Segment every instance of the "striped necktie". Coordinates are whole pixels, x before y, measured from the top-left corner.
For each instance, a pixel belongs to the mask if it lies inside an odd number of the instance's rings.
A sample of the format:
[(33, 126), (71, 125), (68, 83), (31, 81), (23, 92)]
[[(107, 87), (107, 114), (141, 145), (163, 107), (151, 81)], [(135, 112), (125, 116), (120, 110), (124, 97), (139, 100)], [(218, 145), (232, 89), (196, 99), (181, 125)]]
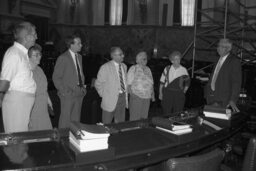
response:
[(121, 64), (119, 64), (119, 75), (120, 83), (121, 91), (124, 92), (125, 92), (125, 87), (123, 79), (122, 69), (121, 68)]
[(75, 54), (76, 63), (76, 67), (78, 75), (78, 79), (79, 83), (78, 81), (79, 86), (83, 86), (82, 77), (81, 78), (81, 73), (78, 60), (78, 56), (79, 55)]

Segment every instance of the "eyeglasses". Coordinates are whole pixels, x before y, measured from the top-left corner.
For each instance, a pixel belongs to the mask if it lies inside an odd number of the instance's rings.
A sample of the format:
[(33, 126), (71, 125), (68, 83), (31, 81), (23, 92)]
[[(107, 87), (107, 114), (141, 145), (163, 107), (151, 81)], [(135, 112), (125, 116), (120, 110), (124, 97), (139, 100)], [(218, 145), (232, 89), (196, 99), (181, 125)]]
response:
[(35, 53), (37, 54), (33, 54), (30, 56), (37, 57), (42, 57), (42, 54), (40, 53)]
[(118, 53), (113, 55), (117, 56), (123, 56), (125, 54), (123, 53)]

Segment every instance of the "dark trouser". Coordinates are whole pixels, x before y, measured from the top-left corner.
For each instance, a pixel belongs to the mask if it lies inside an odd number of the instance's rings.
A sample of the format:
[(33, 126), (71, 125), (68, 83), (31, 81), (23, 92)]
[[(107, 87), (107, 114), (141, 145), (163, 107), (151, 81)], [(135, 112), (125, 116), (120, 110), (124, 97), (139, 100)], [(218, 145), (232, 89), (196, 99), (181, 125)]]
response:
[(121, 94), (119, 94), (118, 100), (115, 108), (114, 111), (110, 112), (103, 110), (102, 111), (102, 122), (105, 124), (111, 123), (114, 117), (114, 121), (115, 123), (124, 122), (125, 120), (125, 115), (126, 99), (126, 94), (124, 93)]
[(150, 105), (150, 99), (145, 99), (141, 98), (138, 96), (134, 94), (131, 94), (130, 97), (129, 105), (130, 117), (130, 121), (138, 120), (143, 119), (149, 118), (148, 117), (148, 113)]
[(206, 98), (208, 106), (209, 105), (218, 105), (216, 106), (226, 107), (228, 105), (229, 101), (227, 97), (228, 97), (228, 95), (226, 96), (222, 93), (221, 95), (220, 92), (213, 91), (210, 87), (211, 86), (206, 87), (208, 88), (206, 94)]
[(59, 120), (59, 128), (69, 128), (70, 122), (72, 121), (76, 121), (80, 122), (81, 110), (83, 98), (85, 96), (78, 96), (74, 97), (68, 96), (63, 96), (59, 95), (61, 103), (61, 112)]
[(183, 111), (185, 100), (185, 96), (182, 90), (177, 89), (171, 90), (173, 89), (168, 89), (168, 86), (167, 88), (163, 88), (163, 95), (162, 106), (164, 115), (168, 115)]

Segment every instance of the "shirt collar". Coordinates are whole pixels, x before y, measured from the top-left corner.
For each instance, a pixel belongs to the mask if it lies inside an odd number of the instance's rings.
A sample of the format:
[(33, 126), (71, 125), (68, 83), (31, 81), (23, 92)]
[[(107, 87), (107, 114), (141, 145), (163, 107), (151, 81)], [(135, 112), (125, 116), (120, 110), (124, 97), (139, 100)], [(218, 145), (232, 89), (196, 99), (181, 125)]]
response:
[(14, 43), (14, 47), (15, 46), (25, 53), (26, 55), (28, 53), (28, 49), (23, 46), (23, 45), (15, 41)]
[(173, 65), (171, 65), (171, 67), (173, 70), (177, 70), (181, 68), (181, 64), (178, 68), (175, 69)]
[(229, 52), (228, 54), (222, 57), (221, 56), (219, 60), (223, 61), (222, 62), (226, 60), (226, 59), (229, 55)]
[(72, 57), (75, 57), (76, 53), (75, 53), (71, 50), (69, 48), (69, 51)]
[[(119, 66), (119, 63), (118, 63), (113, 60), (112, 60), (115, 66)], [(120, 62), (120, 64), (121, 64), (121, 63)]]

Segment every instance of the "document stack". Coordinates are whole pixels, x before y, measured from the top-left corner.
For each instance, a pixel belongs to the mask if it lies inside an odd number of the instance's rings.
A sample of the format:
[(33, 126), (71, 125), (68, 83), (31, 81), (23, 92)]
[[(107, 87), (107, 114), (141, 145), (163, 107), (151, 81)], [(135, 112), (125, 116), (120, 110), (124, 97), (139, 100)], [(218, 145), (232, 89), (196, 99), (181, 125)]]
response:
[(204, 108), (203, 114), (204, 112), (205, 117), (214, 118), (225, 120), (230, 120), (231, 116), (231, 109), (228, 109), (216, 106), (206, 105)]
[(169, 118), (165, 118), (155, 117), (157, 118), (153, 118), (152, 121), (153, 124), (157, 126), (155, 127), (160, 130), (168, 132), (173, 134), (180, 135), (189, 133), (193, 131), (192, 126), (183, 122), (177, 122), (179, 121), (170, 120)]
[(103, 125), (94, 125), (82, 124), (78, 122), (72, 122), (70, 127), (69, 138), (70, 143), (78, 150), (81, 152), (86, 152), (100, 150), (108, 149), (108, 139), (110, 135), (108, 128)]

